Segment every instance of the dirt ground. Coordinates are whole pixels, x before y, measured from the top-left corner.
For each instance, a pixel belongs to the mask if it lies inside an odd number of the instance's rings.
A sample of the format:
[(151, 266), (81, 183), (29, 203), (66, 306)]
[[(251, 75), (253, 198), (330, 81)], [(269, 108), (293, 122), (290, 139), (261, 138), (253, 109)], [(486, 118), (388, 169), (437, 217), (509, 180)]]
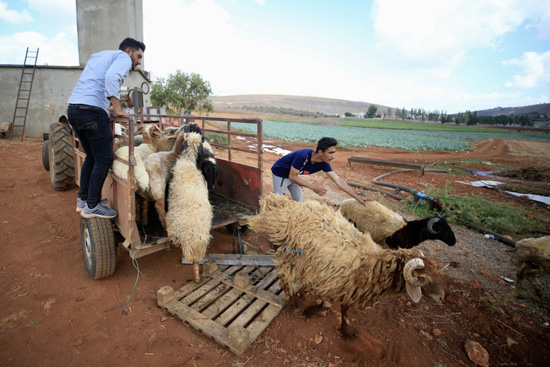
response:
[[(542, 300), (536, 297), (531, 286), (526, 284), (527, 298), (513, 298), (514, 287), (503, 278), (514, 279), (515, 270), (510, 261), (510, 247), (459, 226), (453, 226), (458, 242), (453, 248), (439, 242), (427, 241), (419, 247), (440, 264), (446, 285), (446, 300), (439, 305), (425, 299), (413, 304), (405, 294), (384, 298), (371, 308), (351, 312), (352, 324), (360, 333), (355, 341), (344, 341), (336, 330), (339, 324), (339, 307), (334, 307), (324, 314), (307, 320), (287, 308), (282, 311), (244, 354), (238, 356), (157, 306), (154, 291), (165, 285), (178, 289), (192, 279), (191, 266), (180, 264), (181, 250), (163, 251), (138, 259), (141, 275), (135, 287), (137, 272), (127, 251), (118, 246), (116, 272), (106, 280), (94, 281), (88, 276), (83, 263), (79, 229), (80, 217), (75, 211), (76, 188), (62, 192), (52, 191), (49, 174), (41, 164), (41, 141), (8, 142), (0, 139), (0, 300), (0, 366), (128, 366), (413, 366), (476, 366), (468, 357), (465, 346), (470, 341), (479, 343), (488, 353), (490, 366), (550, 366), (550, 283), (548, 277), (543, 279), (546, 293)], [(389, 160), (426, 163), (480, 160), (486, 163), (468, 168), (488, 170), (491, 164), (548, 166), (550, 144), (491, 139), (477, 144), (473, 153), (431, 152), (418, 153), (380, 148), (370, 148), (352, 151), (339, 149), (333, 169), (349, 181), (370, 185), (373, 178), (393, 168), (355, 164), (351, 168), (346, 166), (349, 155)], [(482, 193), (493, 199), (535, 208), (542, 215), (549, 215), (548, 207), (493, 191), (454, 183), (455, 179), (475, 181), (474, 176), (410, 172), (387, 177), (389, 181), (420, 190), (450, 182), (458, 190)], [(231, 253), (232, 236), (225, 229), (214, 230), (208, 253)], [(332, 204), (346, 197), (319, 174), (311, 177), (330, 186), (328, 195), (320, 198), (305, 190), (305, 199), (319, 199)], [(264, 153), (264, 193), (271, 191), (270, 166), (279, 156)], [(269, 249), (269, 243), (260, 235), (248, 230), (245, 239), (263, 250)], [(307, 146), (270, 140), (269, 143), (291, 150)], [(365, 191), (365, 195), (375, 197), (373, 192)]]

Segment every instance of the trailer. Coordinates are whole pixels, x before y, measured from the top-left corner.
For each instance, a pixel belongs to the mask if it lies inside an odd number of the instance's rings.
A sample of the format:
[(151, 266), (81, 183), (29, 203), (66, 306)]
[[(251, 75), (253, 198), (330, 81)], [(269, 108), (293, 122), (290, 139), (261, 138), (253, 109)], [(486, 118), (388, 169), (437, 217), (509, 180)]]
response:
[[(113, 219), (99, 218), (81, 218), (80, 227), (82, 249), (86, 268), (91, 278), (102, 279), (114, 274), (116, 262), (116, 246), (119, 241), (133, 259), (170, 248), (170, 241), (159, 222), (156, 228), (154, 222), (147, 228), (140, 226), (136, 219), (137, 200), (134, 179), (134, 169), (136, 162), (134, 155), (134, 133), (140, 124), (155, 124), (164, 130), (170, 126), (178, 127), (193, 122), (200, 126), (207, 138), (211, 138), (211, 145), (215, 150), (219, 173), (214, 186), (209, 192), (209, 199), (214, 209), (212, 229), (224, 226), (232, 230), (239, 240), (239, 253), (243, 251), (240, 239), (241, 225), (246, 217), (259, 211), (259, 200), (262, 194), (262, 119), (254, 119), (183, 115), (173, 115), (161, 114), (161, 109), (154, 107), (125, 109), (129, 116), (120, 118), (112, 118), (114, 139), (126, 140), (129, 148), (129, 161), (116, 157), (114, 158), (128, 165), (128, 176), (124, 179), (110, 171), (102, 188), (102, 197), (108, 199), (108, 205), (118, 211), (118, 215)], [(51, 179), (53, 190), (67, 190), (79, 184), (81, 168), (86, 156), (78, 138), (72, 130), (66, 118), (62, 116), (59, 121), (51, 125), (48, 140), (44, 142), (43, 162), (47, 151), (47, 158)], [(252, 125), (253, 129), (238, 130), (239, 124)], [(122, 131), (115, 131), (115, 123), (122, 127)]]

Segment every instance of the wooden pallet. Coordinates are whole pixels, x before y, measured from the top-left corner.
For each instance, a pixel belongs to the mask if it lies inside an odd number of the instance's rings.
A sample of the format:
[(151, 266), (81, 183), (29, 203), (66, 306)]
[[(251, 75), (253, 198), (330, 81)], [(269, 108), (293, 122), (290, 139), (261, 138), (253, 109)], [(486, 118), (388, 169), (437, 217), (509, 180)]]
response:
[(164, 308), (204, 334), (213, 338), (220, 344), (227, 346), (234, 354), (241, 355), (279, 313), (286, 303), (284, 294), (280, 288), (276, 267), (249, 265), (218, 266), (213, 262), (205, 264), (200, 283), (190, 282), (178, 290), (174, 290), (169, 286), (162, 287), (157, 293), (159, 306)]

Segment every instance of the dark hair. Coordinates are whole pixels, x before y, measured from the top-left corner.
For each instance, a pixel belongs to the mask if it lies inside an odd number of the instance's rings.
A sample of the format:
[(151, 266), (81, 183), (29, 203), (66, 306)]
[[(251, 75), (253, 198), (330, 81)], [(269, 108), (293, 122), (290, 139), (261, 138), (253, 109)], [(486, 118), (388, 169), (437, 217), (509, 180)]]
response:
[(146, 47), (144, 43), (128, 37), (121, 42), (119, 46), (119, 50), (124, 51), (128, 48), (130, 48), (134, 51), (136, 51), (140, 49), (144, 52)]
[(324, 152), (325, 151), (331, 147), (335, 146), (338, 144), (336, 139), (329, 137), (322, 137), (317, 143), (316, 152), (320, 150)]

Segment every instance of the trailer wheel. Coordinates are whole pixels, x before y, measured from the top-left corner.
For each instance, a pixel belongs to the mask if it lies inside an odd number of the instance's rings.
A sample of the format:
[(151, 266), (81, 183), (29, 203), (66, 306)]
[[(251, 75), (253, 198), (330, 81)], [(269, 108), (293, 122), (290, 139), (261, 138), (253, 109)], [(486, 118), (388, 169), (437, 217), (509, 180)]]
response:
[(42, 160), (44, 168), (48, 171), (50, 170), (49, 153), (49, 140), (45, 140), (43, 143), (42, 152)]
[(86, 269), (91, 278), (96, 279), (102, 279), (114, 274), (116, 263), (116, 246), (113, 228), (111, 220), (106, 218), (81, 218), (80, 230), (82, 247)]
[(67, 123), (56, 122), (50, 125), (49, 142), (49, 166), (52, 186), (54, 190), (61, 191), (70, 189), (74, 184), (75, 177), (74, 158), (72, 136), (71, 129)]

